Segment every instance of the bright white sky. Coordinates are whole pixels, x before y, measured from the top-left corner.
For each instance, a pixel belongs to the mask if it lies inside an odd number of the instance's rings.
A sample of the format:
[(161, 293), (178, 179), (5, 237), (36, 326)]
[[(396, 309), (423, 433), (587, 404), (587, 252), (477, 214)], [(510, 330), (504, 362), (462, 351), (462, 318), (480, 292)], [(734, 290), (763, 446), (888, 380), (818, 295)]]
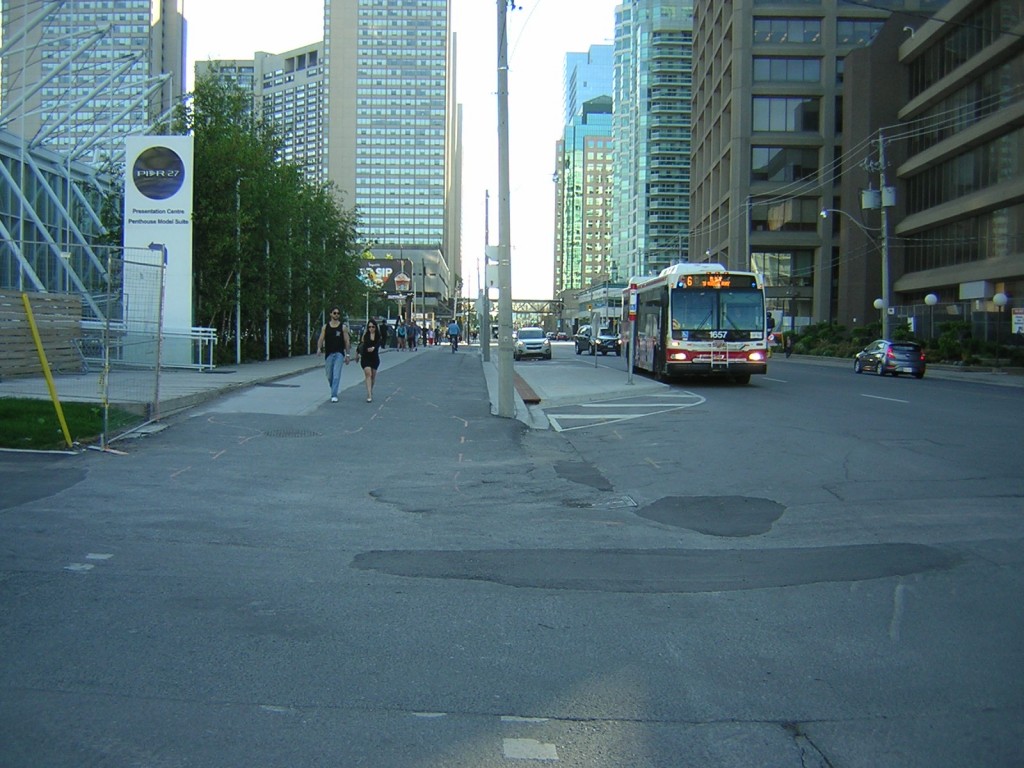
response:
[[(553, 289), (554, 149), (562, 129), (564, 56), (568, 52), (584, 52), (593, 44), (611, 44), (614, 33), (614, 9), (621, 0), (516, 0), (517, 10), (508, 12), (510, 174), (513, 295), (516, 299), (551, 298)], [(476, 294), (478, 263), (482, 261), (485, 226), (485, 192), (490, 191), (490, 244), (497, 244), (498, 230), (496, 60), (497, 0), (452, 0), (452, 27), (458, 37), (457, 96), (463, 107), (463, 218), (462, 249), (467, 293)], [(286, 13), (258, 13), (252, 0), (184, 0), (188, 28), (189, 88), (195, 60), (251, 58), (255, 51), (282, 52), (323, 39), (323, 0), (289, 0)]]

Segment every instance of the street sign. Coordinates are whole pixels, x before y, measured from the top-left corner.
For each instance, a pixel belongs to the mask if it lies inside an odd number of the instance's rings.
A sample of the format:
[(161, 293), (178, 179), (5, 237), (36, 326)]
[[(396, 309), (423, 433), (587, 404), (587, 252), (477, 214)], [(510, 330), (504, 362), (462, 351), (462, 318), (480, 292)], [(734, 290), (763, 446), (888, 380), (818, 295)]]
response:
[(631, 321), (636, 319), (638, 298), (637, 297), (638, 293), (636, 284), (630, 284), (629, 303), (629, 307), (628, 316)]

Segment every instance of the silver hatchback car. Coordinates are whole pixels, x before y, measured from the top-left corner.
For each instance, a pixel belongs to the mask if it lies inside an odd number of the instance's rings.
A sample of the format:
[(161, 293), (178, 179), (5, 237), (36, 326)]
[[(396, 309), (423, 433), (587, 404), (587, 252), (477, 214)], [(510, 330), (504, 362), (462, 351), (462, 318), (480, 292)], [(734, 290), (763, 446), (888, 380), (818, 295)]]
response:
[(873, 342), (856, 355), (854, 363), (854, 371), (859, 374), (865, 371), (872, 371), (879, 375), (891, 374), (896, 377), (901, 373), (909, 374), (919, 379), (925, 375), (926, 361), (924, 350), (919, 343), (910, 341), (892, 341), (881, 339)]

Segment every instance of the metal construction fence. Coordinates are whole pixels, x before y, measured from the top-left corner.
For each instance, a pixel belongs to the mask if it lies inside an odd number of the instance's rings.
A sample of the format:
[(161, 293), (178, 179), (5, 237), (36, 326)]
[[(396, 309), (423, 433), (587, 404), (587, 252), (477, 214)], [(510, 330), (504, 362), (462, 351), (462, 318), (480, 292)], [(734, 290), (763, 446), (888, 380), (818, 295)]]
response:
[(894, 318), (918, 338), (924, 340), (936, 340), (953, 324), (960, 325), (960, 332), (976, 340), (1016, 346), (1024, 344), (1024, 306), (1008, 296), (1006, 302), (1002, 307), (990, 301), (978, 300), (925, 304), (900, 305), (892, 308)]
[[(165, 302), (165, 268), (162, 258), (148, 249), (108, 248), (101, 255), (102, 268), (90, 271), (87, 296), (76, 290), (0, 291), (0, 381), (51, 378), (57, 399), (100, 403), (104, 416), (103, 444), (110, 437), (107, 418), (111, 405), (133, 411), (145, 420), (159, 416), (163, 347), (169, 343), (195, 344), (194, 334), (178, 340), (160, 332)], [(63, 287), (85, 288), (86, 281), (79, 279), (65, 281)], [(31, 397), (37, 393), (26, 380), (23, 391)], [(4, 386), (5, 395), (22, 391)]]

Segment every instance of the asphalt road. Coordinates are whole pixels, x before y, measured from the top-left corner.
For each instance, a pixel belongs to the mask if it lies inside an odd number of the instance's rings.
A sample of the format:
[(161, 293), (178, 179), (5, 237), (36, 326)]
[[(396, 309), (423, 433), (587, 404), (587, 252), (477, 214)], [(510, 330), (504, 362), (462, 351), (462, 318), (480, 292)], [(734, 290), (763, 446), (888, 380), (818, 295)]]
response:
[[(1024, 764), (1024, 651), (1021, 390), (930, 379), (884, 379), (782, 359), (747, 387), (694, 381), (646, 388), (636, 396), (556, 405), (544, 413), (556, 429), (532, 431), (518, 421), (493, 418), (478, 358), (431, 349), (382, 373), (372, 405), (356, 385), (331, 405), (319, 371), (223, 398), (172, 419), (167, 430), (121, 446), (126, 455), (0, 456), (0, 766), (588, 766), (806, 766), (959, 768)], [(522, 364), (564, 366), (571, 380), (596, 361), (559, 350), (555, 360)]]

